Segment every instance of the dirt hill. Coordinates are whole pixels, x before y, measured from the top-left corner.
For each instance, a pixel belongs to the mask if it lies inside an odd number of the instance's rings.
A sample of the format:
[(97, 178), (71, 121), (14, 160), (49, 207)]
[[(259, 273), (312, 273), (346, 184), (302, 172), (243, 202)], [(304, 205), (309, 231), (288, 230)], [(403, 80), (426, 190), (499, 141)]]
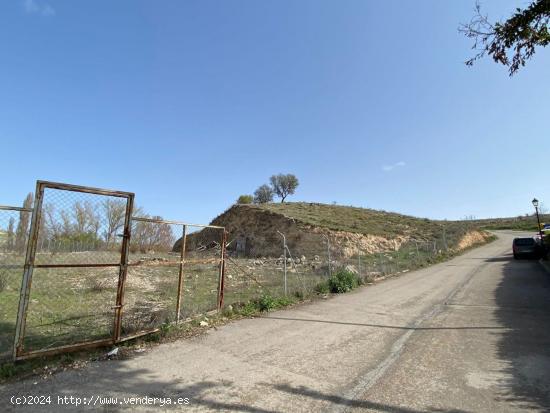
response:
[[(438, 240), (451, 248), (462, 249), (485, 238), (485, 234), (478, 231), (475, 225), (466, 221), (437, 221), (370, 209), (314, 203), (291, 203), (277, 204), (273, 203), (262, 205), (234, 205), (212, 221), (213, 225), (224, 226), (229, 234), (229, 251), (240, 251), (247, 256), (277, 256), (281, 255), (282, 233), (286, 236), (287, 244), (292, 253), (306, 256), (316, 254), (326, 249), (326, 241), (343, 256), (348, 257), (359, 253), (373, 253), (398, 250), (402, 244), (412, 240), (427, 241)], [(188, 237), (189, 248), (195, 248), (218, 240), (219, 234), (204, 230)], [(179, 241), (174, 248), (179, 249)]]

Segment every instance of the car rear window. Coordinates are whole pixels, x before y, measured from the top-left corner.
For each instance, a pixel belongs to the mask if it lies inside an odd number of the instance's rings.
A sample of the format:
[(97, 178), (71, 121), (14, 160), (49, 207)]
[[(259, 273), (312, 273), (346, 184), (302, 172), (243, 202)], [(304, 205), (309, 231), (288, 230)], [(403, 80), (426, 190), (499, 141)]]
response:
[(532, 238), (517, 238), (519, 239), (515, 239), (514, 242), (517, 245), (522, 245), (524, 246), (531, 245), (535, 244), (535, 240)]

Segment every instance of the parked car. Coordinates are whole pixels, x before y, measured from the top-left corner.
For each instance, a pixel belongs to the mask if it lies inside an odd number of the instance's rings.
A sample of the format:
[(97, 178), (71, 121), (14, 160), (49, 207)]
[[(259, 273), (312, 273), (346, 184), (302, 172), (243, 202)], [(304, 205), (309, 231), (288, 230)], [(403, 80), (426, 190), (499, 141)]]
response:
[(530, 257), (535, 258), (539, 256), (541, 247), (540, 242), (537, 242), (534, 237), (527, 237), (525, 238), (515, 238), (512, 245), (514, 258), (518, 259), (522, 257)]

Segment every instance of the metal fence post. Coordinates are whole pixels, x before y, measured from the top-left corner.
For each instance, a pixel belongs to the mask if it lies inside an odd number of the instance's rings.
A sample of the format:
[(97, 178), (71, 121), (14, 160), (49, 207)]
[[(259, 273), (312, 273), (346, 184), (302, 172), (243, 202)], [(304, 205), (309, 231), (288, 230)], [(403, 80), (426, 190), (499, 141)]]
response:
[(115, 307), (115, 318), (113, 336), (113, 340), (116, 344), (120, 339), (122, 323), (122, 316), (124, 300), (124, 292), (128, 268), (129, 246), (131, 238), (131, 221), (133, 212), (134, 198), (134, 194), (129, 194), (127, 198), (126, 213), (124, 224), (124, 231), (122, 239), (119, 278), (117, 292), (117, 299)]
[(361, 279), (362, 279), (361, 268), (361, 252), (359, 249), (358, 258), (358, 274)]
[(35, 196), (35, 201), (32, 213), (29, 236), (25, 259), (24, 270), (21, 288), (14, 341), (14, 349), (13, 358), (16, 359), (19, 354), (23, 349), (27, 313), (30, 293), (35, 255), (36, 251), (40, 217), (40, 213), (42, 208), (43, 194), (43, 186), (37, 181)]
[(218, 298), (218, 313), (222, 309), (224, 300), (225, 278), (225, 257), (226, 233), (225, 228), (222, 233), (221, 242), (221, 252), (219, 272)]
[(287, 249), (286, 242), (286, 237), (284, 234), (277, 230), (277, 233), (279, 233), (283, 239), (283, 246), (284, 274), (284, 295), (287, 296), (287, 262), (286, 253)]
[(183, 269), (185, 257), (186, 244), (187, 232), (187, 225), (183, 224), (182, 227), (182, 232), (180, 256), (179, 272), (178, 281), (178, 288), (176, 306), (176, 323), (178, 323), (180, 319), (181, 306), (181, 302), (183, 287), (183, 280), (184, 278), (183, 273)]

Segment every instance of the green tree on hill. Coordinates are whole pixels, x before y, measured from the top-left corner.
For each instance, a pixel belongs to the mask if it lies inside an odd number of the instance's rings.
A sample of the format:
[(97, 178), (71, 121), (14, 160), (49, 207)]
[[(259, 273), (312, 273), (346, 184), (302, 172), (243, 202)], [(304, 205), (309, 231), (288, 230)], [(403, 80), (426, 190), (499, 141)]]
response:
[(270, 181), (273, 192), (279, 197), (281, 198), (281, 203), (283, 203), (288, 195), (291, 195), (295, 193), (295, 191), (299, 184), (299, 182), (296, 176), (292, 174), (279, 174), (271, 176)]
[(259, 187), (254, 193), (254, 203), (258, 204), (262, 204), (271, 202), (273, 201), (274, 193), (272, 188), (265, 184)]

